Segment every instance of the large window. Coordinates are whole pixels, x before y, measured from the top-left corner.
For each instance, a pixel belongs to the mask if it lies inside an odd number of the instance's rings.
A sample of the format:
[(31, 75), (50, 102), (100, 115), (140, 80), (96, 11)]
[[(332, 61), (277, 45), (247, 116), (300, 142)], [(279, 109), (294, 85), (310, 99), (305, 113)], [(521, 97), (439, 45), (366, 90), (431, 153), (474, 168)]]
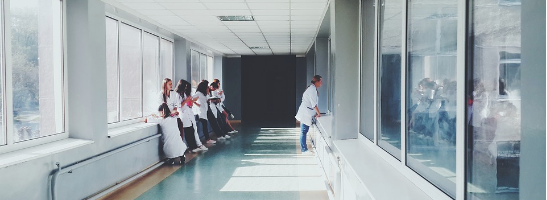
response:
[(468, 76), (468, 83), (467, 100), (468, 104), (467, 133), (468, 138), (467, 159), (469, 166), (467, 170), (467, 199), (495, 200), (500, 199), (519, 199), (519, 182), (521, 126), (520, 68), (521, 46), (521, 10), (520, 1), (500, 1), (498, 5), (491, 2), (477, 1), (472, 1), (471, 7), (472, 19), (471, 27), (473, 40), (469, 41), (471, 50), (468, 54), (472, 61), (472, 66)]
[(409, 2), (408, 35), (407, 82), (407, 105), (407, 165), (432, 183), (451, 196), (455, 198), (456, 156), (456, 110), (461, 108), (456, 108), (456, 67), (457, 15), (458, 5), (456, 1), (446, 0), (415, 0)]
[(212, 75), (213, 57), (202, 53), (192, 49), (191, 54), (191, 83), (193, 88), (195, 89), (199, 83), (203, 80), (208, 80), (211, 82), (213, 78)]
[(172, 78), (173, 74), (173, 43), (154, 34), (112, 18), (106, 16), (107, 60), (107, 78), (108, 122), (113, 123), (135, 119), (154, 113), (157, 108), (157, 97), (160, 90), (162, 78)]
[(379, 82), (378, 87), (379, 94), (378, 125), (378, 142), (379, 146), (385, 149), (397, 158), (400, 158), (401, 140), (401, 75), (402, 35), (403, 17), (402, 12), (403, 0), (383, 0), (380, 2), (379, 17), (379, 30), (378, 77)]
[[(2, 74), (0, 78), (4, 84), (5, 76), (11, 76), (11, 84), (3, 85), (3, 89), (11, 86), (12, 95), (6, 95), (2, 89), (2, 110), (1, 131), (13, 130), (12, 134), (3, 134), (0, 138), (1, 144), (11, 144), (64, 132), (63, 68), (62, 37), (62, 13), (61, 0), (19, 0), (10, 2), (10, 7), (3, 10), (9, 9), (9, 19), (10, 24), (5, 26), (11, 34), (11, 38), (3, 41), (9, 44), (11, 54), (7, 55), (2, 52), (2, 60), (6, 60), (9, 75), (6, 70), (2, 64)], [(4, 119), (4, 108), (9, 105), (4, 97), (11, 97), (13, 107), (5, 110), (13, 112), (13, 117)]]

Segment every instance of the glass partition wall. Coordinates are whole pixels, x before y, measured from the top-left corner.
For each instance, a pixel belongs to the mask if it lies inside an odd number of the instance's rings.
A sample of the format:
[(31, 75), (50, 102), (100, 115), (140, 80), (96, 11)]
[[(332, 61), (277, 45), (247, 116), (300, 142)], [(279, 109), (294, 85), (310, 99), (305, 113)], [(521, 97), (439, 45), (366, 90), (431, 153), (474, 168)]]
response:
[[(412, 173), (414, 177), (421, 177), (429, 187), (436, 187), (440, 194), (456, 199), (519, 199), (520, 131), (521, 116), (520, 77), (520, 36), (520, 1), (502, 1), (398, 0), (361, 0), (361, 96), (366, 95), (365, 91), (369, 91), (370, 77), (364, 78), (374, 67), (377, 98), (375, 118), (367, 116), (366, 102), (360, 101), (360, 132), (366, 138), (400, 162), (406, 173)], [(363, 128), (370, 127), (369, 121), (376, 123), (376, 133), (362, 132)]]

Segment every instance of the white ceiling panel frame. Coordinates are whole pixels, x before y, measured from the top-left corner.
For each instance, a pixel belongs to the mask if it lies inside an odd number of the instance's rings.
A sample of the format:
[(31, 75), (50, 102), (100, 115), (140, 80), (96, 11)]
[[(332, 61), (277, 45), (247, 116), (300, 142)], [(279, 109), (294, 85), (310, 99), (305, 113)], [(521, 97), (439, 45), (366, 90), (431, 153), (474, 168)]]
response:
[(318, 9), (314, 10), (290, 10), (291, 16), (314, 16), (318, 17), (318, 20), (322, 18), (321, 17), (323, 13), (324, 10), (322, 9)]
[(247, 9), (245, 10), (239, 9), (241, 10), (220, 10), (216, 9), (218, 10), (208, 10), (215, 16), (229, 16), (246, 15), (251, 15), (251, 11)]
[(253, 10), (253, 13), (251, 13), (255, 16), (287, 16), (291, 13), (290, 12), (289, 10)]
[(275, 16), (259, 15), (255, 15), (253, 16), (256, 22), (257, 21), (288, 21), (290, 20), (290, 16)]
[(191, 10), (179, 9), (170, 10), (170, 11), (175, 14), (183, 17), (186, 16), (212, 16), (213, 14), (211, 11), (207, 10)]
[(278, 9), (283, 10), (290, 9), (290, 3), (286, 2), (274, 3), (261, 3), (247, 2), (247, 4), (251, 10), (265, 10)]
[(291, 20), (308, 20), (317, 21), (315, 20), (319, 21), (321, 18), (321, 16), (319, 15), (312, 15), (308, 16), (300, 15), (295, 15), (297, 16), (292, 15), (291, 18)]
[(164, 7), (159, 4), (154, 2), (155, 3), (138, 3), (140, 2), (132, 3), (134, 2), (130, 3), (124, 2), (126, 3), (121, 3), (124, 5), (130, 8), (135, 10), (144, 9), (165, 9)]
[(324, 10), (326, 6), (324, 3), (310, 2), (291, 2), (291, 9), (296, 10), (300, 9), (307, 10)]
[(177, 9), (184, 10), (205, 10), (208, 8), (203, 4), (202, 3), (188, 2), (184, 3), (180, 2), (181, 3), (158, 3), (161, 5), (170, 10), (174, 9), (179, 10)]
[(139, 9), (141, 10), (136, 10), (140, 13), (149, 17), (156, 16), (166, 16), (175, 15), (174, 13), (169, 10), (165, 9)]
[(208, 9), (213, 10), (241, 10), (248, 9), (247, 5), (243, 2), (239, 3), (221, 3), (217, 2), (213, 3), (205, 3), (205, 2), (203, 3)]
[(254, 21), (221, 21), (223, 24), (230, 27), (231, 26), (251, 26), (256, 25)]

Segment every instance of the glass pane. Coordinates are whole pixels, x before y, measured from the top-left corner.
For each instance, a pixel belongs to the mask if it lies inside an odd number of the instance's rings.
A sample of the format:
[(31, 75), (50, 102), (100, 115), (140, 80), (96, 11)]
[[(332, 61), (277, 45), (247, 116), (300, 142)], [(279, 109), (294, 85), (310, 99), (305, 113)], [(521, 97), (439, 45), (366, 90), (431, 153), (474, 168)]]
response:
[(521, 7), (519, 1), (507, 1), (500, 1), (500, 5), (482, 1), (473, 1), (472, 9), (473, 17), (472, 28), (474, 32), (471, 38), (473, 64), (469, 71), (468, 92), (468, 127), (467, 131), (468, 139), (467, 199), (497, 200), (514, 199), (519, 199), (519, 182), (521, 126), (520, 66), (521, 62)]
[(143, 44), (143, 90), (144, 94), (143, 99), (143, 108), (145, 116), (150, 115), (157, 112), (158, 105), (157, 104), (157, 97), (161, 87), (161, 80), (159, 76), (159, 37), (153, 35), (148, 33), (144, 33)]
[(199, 64), (199, 53), (195, 51), (191, 51), (191, 80), (192, 88), (197, 88), (197, 84), (202, 81), (201, 80), (199, 74), (200, 73)]
[(409, 5), (409, 35), (408, 47), (409, 51), (407, 75), (407, 144), (407, 163), (409, 167), (424, 177), (449, 195), (455, 198), (456, 160), (456, 109), (456, 68), (457, 12), (457, 2), (449, 0), (412, 0)]
[(173, 43), (169, 41), (163, 39), (162, 38), (160, 47), (161, 51), (160, 55), (161, 59), (161, 71), (160, 80), (163, 80), (163, 78), (168, 78), (173, 79)]
[(379, 73), (380, 84), (379, 85), (380, 96), (379, 123), (379, 133), (378, 142), (379, 146), (383, 148), (396, 157), (400, 159), (401, 139), (401, 57), (402, 53), (401, 44), (403, 36), (402, 33), (403, 18), (402, 13), (403, 5), (403, 1), (399, 0), (383, 0), (381, 5), (380, 16)]
[(118, 72), (118, 25), (116, 20), (110, 18), (106, 18), (106, 46), (107, 86), (107, 101), (108, 123), (119, 122), (119, 117), (118, 115), (119, 111), (119, 95)]
[(209, 56), (207, 56), (207, 80), (213, 80), (215, 78), (221, 79), (223, 77), (212, 77), (214, 76), (213, 73), (213, 65), (214, 67), (213, 57)]
[(200, 79), (198, 80), (208, 79), (207, 74), (207, 56), (204, 54), (200, 54)]
[(121, 120), (124, 120), (142, 117), (142, 62), (141, 39), (141, 30), (122, 23), (120, 27), (119, 48), (120, 82), (120, 92)]
[(63, 121), (62, 76), (61, 25), (60, 1), (19, 0), (10, 2), (11, 22), (11, 56), (13, 72), (12, 76), (13, 90), (13, 106), (14, 142), (22, 141), (63, 132)]
[[(366, 91), (374, 91), (374, 84), (369, 84), (368, 80), (372, 80), (374, 77), (375, 59), (374, 55), (376, 37), (375, 32), (377, 29), (375, 19), (376, 11), (375, 1), (369, 0), (367, 1), (361, 1), (361, 19), (362, 23), (361, 30), (362, 34), (361, 43), (361, 50), (360, 93), (361, 101), (359, 101), (360, 105), (360, 117), (359, 132), (369, 140), (373, 141), (375, 136), (374, 127), (374, 99), (373, 94)], [(335, 69), (330, 68), (331, 78), (334, 78)], [(333, 103), (331, 100), (330, 104), (330, 108), (333, 108)], [(333, 94), (332, 89), (329, 94), (331, 98)], [(334, 82), (330, 82), (332, 88)]]

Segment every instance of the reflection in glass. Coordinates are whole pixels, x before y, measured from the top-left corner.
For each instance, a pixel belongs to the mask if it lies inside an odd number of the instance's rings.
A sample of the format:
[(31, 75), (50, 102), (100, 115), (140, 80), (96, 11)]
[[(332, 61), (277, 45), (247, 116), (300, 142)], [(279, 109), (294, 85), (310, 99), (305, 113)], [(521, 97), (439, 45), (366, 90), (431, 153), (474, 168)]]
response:
[(142, 117), (142, 65), (141, 30), (122, 23), (120, 27), (119, 35), (119, 54), (120, 76), (120, 93), (121, 121)]
[(153, 35), (145, 32), (143, 36), (143, 90), (144, 94), (143, 99), (143, 111), (145, 116), (150, 115), (157, 112), (158, 105), (157, 102), (157, 97), (160, 91), (162, 79), (160, 79), (159, 74), (159, 37)]
[(106, 59), (107, 81), (107, 101), (108, 123), (111, 123), (119, 121), (119, 105), (118, 98), (119, 100), (118, 69), (118, 21), (110, 18), (106, 17)]
[(401, 47), (402, 39), (402, 30), (403, 20), (402, 11), (403, 1), (399, 0), (382, 0), (380, 13), (379, 56), (379, 76), (380, 81), (379, 88), (380, 93), (379, 128), (379, 137), (378, 142), (380, 146), (396, 157), (400, 159), (401, 139), (401, 59), (402, 51)]
[(519, 199), (519, 183), (521, 124), (520, 70), (521, 56), (521, 10), (520, 1), (507, 1), (500, 1), (500, 5), (482, 1), (474, 1), (472, 7), (473, 20), (472, 25), (473, 34), (471, 38), (473, 64), (468, 76), (468, 89), (467, 100), (468, 104), (467, 127), (468, 140), (467, 145), (467, 199), (496, 200)]
[(200, 79), (199, 79), (200, 81), (204, 79), (208, 79), (207, 74), (207, 56), (204, 54), (200, 54)]
[(455, 198), (456, 164), (456, 70), (457, 12), (457, 2), (448, 0), (414, 0), (409, 3), (408, 51), (409, 49), (407, 80), (407, 165), (449, 195)]
[(14, 142), (22, 141), (64, 132), (62, 88), (62, 65), (61, 18), (60, 1), (18, 0), (10, 3), (10, 10), (11, 46), (12, 80), (13, 86), (13, 110)]

